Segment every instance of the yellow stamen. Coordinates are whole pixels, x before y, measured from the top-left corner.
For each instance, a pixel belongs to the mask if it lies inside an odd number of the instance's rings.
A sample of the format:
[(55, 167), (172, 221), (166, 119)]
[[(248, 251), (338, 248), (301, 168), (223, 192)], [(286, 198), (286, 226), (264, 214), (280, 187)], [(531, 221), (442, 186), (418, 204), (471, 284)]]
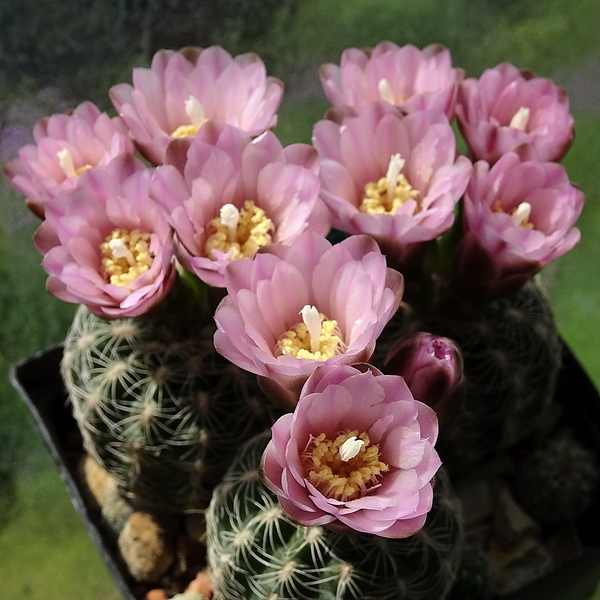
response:
[(325, 361), (333, 356), (345, 352), (346, 346), (342, 340), (337, 321), (333, 320), (328, 320), (324, 314), (318, 312), (316, 308), (306, 304), (300, 312), (303, 320), (284, 333), (278, 341), (275, 350), (276, 356), (284, 355), (321, 361)]
[(91, 166), (93, 165), (87, 164), (77, 169), (76, 170), (76, 175), (78, 176), (82, 174), (85, 171), (93, 167)]
[(400, 154), (394, 154), (391, 158), (389, 163), (387, 172), (385, 177), (381, 178), (376, 182), (370, 182), (365, 185), (365, 195), (360, 206), (359, 211), (371, 214), (395, 214), (397, 210), (407, 202), (414, 199), (418, 199), (420, 192), (413, 188), (401, 171), (405, 163)]
[(327, 439), (324, 433), (311, 439), (303, 455), (303, 459), (308, 478), (313, 485), (327, 497), (346, 502), (365, 495), (378, 481), (380, 475), (390, 469), (387, 464), (379, 460), (379, 446), (371, 443), (367, 433), (355, 430), (337, 433), (333, 440)]
[[(527, 202), (522, 202), (510, 213), (511, 221), (515, 227), (525, 227), (530, 229), (534, 229), (534, 225), (529, 219), (531, 212), (531, 204)], [(493, 205), (493, 210), (496, 212), (505, 212), (502, 208), (500, 203), (497, 199)]]
[(508, 126), (524, 131), (526, 128), (529, 120), (530, 114), (530, 109), (527, 107), (520, 107), (519, 109), (512, 118)]
[(154, 256), (149, 250), (151, 235), (136, 229), (129, 231), (116, 227), (101, 245), (102, 264), (111, 284), (121, 286), (125, 286), (151, 267)]
[(203, 108), (199, 101), (192, 95), (185, 101), (185, 110), (186, 114), (190, 120), (191, 124), (178, 126), (171, 135), (173, 137), (181, 138), (193, 135), (197, 133), (201, 125), (207, 120), (205, 116)]
[(251, 257), (263, 246), (271, 242), (273, 226), (272, 222), (266, 215), (263, 209), (256, 206), (253, 201), (246, 200), (240, 211), (232, 204), (227, 204), (221, 207), (219, 217), (212, 219), (211, 224), (215, 231), (208, 238), (205, 245), (205, 255), (216, 261), (219, 257), (218, 252), (228, 254), (231, 259)]

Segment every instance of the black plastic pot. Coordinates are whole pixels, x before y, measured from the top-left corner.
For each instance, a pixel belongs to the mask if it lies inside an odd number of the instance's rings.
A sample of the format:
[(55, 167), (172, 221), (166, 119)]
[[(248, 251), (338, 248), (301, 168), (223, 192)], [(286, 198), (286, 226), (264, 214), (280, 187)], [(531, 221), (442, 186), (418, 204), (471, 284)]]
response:
[[(55, 462), (73, 503), (116, 584), (126, 600), (142, 600), (146, 590), (132, 579), (119, 556), (114, 543), (106, 533), (97, 510), (90, 505), (75, 473), (77, 459), (83, 448), (74, 447), (73, 434), (77, 432), (77, 427), (70, 410), (59, 370), (63, 346), (54, 346), (14, 365), (10, 372), (11, 382), (31, 411), (37, 427)], [(562, 423), (574, 431), (580, 444), (593, 451), (600, 462), (600, 395), (570, 350), (564, 345), (563, 365), (557, 382), (556, 399), (564, 408)], [(543, 580), (533, 584), (513, 595), (504, 597), (508, 600), (572, 599), (568, 594), (569, 581), (581, 579), (600, 565), (600, 491), (597, 490), (592, 506), (577, 520), (577, 527), (586, 552), (580, 559), (559, 569)], [(559, 590), (567, 588), (567, 596)]]
[(77, 459), (81, 456), (82, 448), (77, 446), (77, 426), (73, 417), (59, 370), (63, 352), (62, 344), (44, 350), (14, 365), (10, 372), (11, 383), (31, 411), (38, 430), (54, 460), (74, 507), (80, 515), (110, 574), (125, 600), (139, 600), (140, 596), (136, 594), (138, 586), (130, 575), (120, 557), (115, 544), (104, 528), (98, 510), (91, 506), (76, 474)]

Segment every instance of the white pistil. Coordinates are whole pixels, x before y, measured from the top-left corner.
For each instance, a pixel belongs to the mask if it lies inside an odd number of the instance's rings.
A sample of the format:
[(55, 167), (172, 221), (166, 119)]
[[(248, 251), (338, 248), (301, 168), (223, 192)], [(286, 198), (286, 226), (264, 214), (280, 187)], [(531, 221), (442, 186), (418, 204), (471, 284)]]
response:
[(305, 305), (300, 312), (303, 321), (307, 328), (310, 337), (311, 353), (317, 353), (320, 349), (320, 339), (322, 327), (321, 320), (319, 313), (316, 307), (308, 305)]
[(391, 87), (387, 79), (383, 78), (378, 82), (378, 89), (381, 99), (392, 104), (396, 104), (396, 99)]
[(224, 204), (220, 210), (220, 217), (222, 224), (228, 228), (229, 242), (237, 241), (237, 230), (240, 217), (240, 211), (232, 204)]
[(531, 213), (531, 204), (527, 202), (521, 202), (517, 207), (511, 214), (511, 220), (514, 226), (519, 227), (525, 226), (525, 224), (529, 222), (529, 218)]
[(135, 258), (132, 253), (122, 239), (118, 238), (112, 238), (108, 243), (110, 250), (112, 253), (113, 257), (117, 259), (121, 258), (125, 258), (130, 266), (135, 266), (136, 262)]
[(78, 175), (75, 169), (72, 156), (69, 150), (65, 148), (57, 152), (57, 156), (59, 160), (59, 164), (61, 168), (64, 172), (68, 178), (75, 177)]
[(399, 153), (395, 153), (390, 159), (386, 176), (387, 184), (387, 193), (388, 203), (391, 204), (395, 196), (395, 190), (398, 184), (398, 177), (405, 163), (405, 162)]
[(339, 456), (343, 462), (347, 462), (353, 458), (357, 456), (365, 442), (355, 436), (352, 436), (345, 441), (339, 448)]
[(520, 130), (524, 131), (527, 126), (529, 120), (530, 114), (530, 109), (527, 107), (521, 107), (515, 114), (510, 121), (509, 126)]
[(190, 96), (185, 102), (185, 111), (190, 120), (191, 124), (195, 126), (199, 127), (203, 124), (205, 120), (205, 116), (203, 108), (199, 101), (195, 97), (190, 95)]

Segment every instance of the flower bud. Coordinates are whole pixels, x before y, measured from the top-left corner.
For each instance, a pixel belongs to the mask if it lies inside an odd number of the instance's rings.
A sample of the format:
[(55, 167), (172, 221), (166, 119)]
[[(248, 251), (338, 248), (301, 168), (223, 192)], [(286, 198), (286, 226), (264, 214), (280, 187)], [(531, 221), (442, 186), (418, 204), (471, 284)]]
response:
[(437, 412), (440, 423), (440, 431), (444, 430), (454, 419), (461, 405), (465, 389), (465, 382), (462, 356), (459, 348), (452, 340), (424, 332), (416, 332), (400, 339), (392, 346), (386, 358), (383, 371), (387, 374), (402, 375), (415, 399), (427, 404)]

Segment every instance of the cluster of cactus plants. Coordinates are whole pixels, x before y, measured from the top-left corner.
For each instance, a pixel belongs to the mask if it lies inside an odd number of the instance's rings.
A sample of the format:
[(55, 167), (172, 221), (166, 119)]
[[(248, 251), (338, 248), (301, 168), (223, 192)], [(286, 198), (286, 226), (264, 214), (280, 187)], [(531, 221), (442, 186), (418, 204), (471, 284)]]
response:
[[(214, 600), (443, 600), (473, 589), (484, 598), (494, 584), (481, 545), (464, 543), (463, 514), (451, 486), (484, 461), (540, 436), (560, 368), (561, 346), (547, 298), (533, 276), (576, 244), (583, 196), (558, 162), (573, 139), (566, 95), (550, 81), (505, 64), (485, 72), (479, 80), (465, 78), (442, 46), (415, 47), (383, 42), (370, 51), (346, 50), (340, 65), (324, 65), (320, 79), (333, 108), (314, 126), (313, 143), (283, 147), (272, 131), (283, 88), (253, 53), (232, 58), (222, 47), (157, 52), (149, 69), (134, 69), (133, 83), (114, 86), (109, 94), (119, 116), (111, 119), (87, 102), (68, 115), (54, 115), (36, 126), (35, 140), (4, 171), (42, 221), (34, 239), (48, 274), (48, 290), (60, 299), (81, 304), (65, 342), (62, 374), (86, 450), (111, 483), (107, 506), (91, 491), (119, 541), (135, 527), (187, 528), (187, 545), (206, 555)], [(534, 481), (537, 500), (556, 495), (545, 483), (557, 473), (552, 465), (573, 459), (568, 496), (589, 498), (597, 477), (587, 450), (549, 442), (546, 451), (532, 452), (515, 481), (515, 495), (534, 514), (538, 504), (523, 492)], [(150, 567), (130, 568), (134, 578), (174, 591), (168, 573), (173, 557), (168, 547)], [(554, 514), (570, 520), (580, 507), (567, 500), (552, 505)], [(470, 153), (459, 157), (451, 120), (456, 117)], [(186, 556), (185, 562), (200, 568), (202, 561)]]

